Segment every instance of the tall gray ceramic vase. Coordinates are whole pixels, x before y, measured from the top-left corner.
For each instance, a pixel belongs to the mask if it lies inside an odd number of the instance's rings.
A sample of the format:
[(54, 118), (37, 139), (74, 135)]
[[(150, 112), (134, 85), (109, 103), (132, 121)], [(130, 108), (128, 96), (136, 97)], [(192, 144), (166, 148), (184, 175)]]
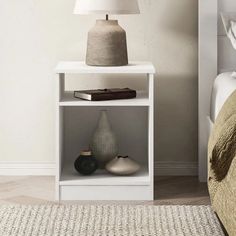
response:
[(100, 168), (104, 168), (106, 163), (116, 157), (118, 153), (118, 150), (117, 143), (115, 135), (112, 130), (108, 117), (107, 112), (106, 110), (102, 110), (100, 116), (97, 127), (94, 133), (91, 143), (91, 147), (93, 154), (98, 161), (99, 162), (99, 166)]

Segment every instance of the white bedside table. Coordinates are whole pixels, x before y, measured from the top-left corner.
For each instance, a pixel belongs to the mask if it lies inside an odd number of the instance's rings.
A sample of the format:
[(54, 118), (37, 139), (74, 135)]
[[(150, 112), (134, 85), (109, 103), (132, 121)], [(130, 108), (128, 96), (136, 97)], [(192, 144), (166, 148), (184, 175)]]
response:
[[(83, 62), (76, 62), (60, 62), (54, 72), (58, 74), (57, 86), (56, 123), (56, 194), (56, 200), (153, 200), (154, 164), (154, 81), (155, 67), (149, 62), (131, 62), (129, 65), (120, 67), (94, 67), (88, 66)], [(119, 147), (123, 154), (128, 155), (139, 162), (143, 168), (137, 174), (130, 176), (115, 176), (111, 175), (104, 170), (99, 170), (90, 176), (80, 176), (74, 169), (74, 161), (79, 154), (80, 150), (88, 147), (90, 140), (98, 119), (99, 111), (104, 108), (108, 110), (109, 118), (114, 132), (117, 136)], [(73, 92), (69, 92), (65, 91), (65, 84), (66, 74), (143, 74), (147, 79), (148, 87), (148, 91), (144, 92), (137, 91), (137, 98), (124, 100), (99, 101), (95, 102), (81, 100), (73, 97)]]

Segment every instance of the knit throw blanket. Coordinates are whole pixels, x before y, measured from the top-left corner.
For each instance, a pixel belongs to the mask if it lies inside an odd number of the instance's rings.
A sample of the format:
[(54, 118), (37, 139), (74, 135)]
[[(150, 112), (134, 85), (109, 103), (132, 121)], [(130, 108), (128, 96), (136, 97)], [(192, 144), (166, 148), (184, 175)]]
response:
[(209, 143), (211, 143), (210, 158), (211, 168), (214, 174), (217, 181), (222, 181), (226, 176), (230, 168), (232, 162), (236, 155), (236, 92), (234, 92), (228, 99), (224, 105), (219, 115), (216, 120), (210, 139)]
[(230, 168), (231, 164), (233, 160), (236, 155), (236, 114), (234, 114), (228, 119), (222, 128), (215, 145), (212, 151), (212, 156), (210, 160), (211, 166), (212, 169), (215, 175), (215, 179), (218, 181), (222, 181), (226, 176)]

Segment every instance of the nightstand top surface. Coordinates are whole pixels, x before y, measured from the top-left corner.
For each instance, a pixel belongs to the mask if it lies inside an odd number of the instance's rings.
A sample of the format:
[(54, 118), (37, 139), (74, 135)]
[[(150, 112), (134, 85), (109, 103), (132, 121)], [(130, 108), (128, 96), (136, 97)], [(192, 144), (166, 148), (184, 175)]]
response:
[(85, 62), (81, 61), (61, 61), (63, 62), (59, 62), (55, 69), (55, 73), (64, 73), (77, 74), (75, 73), (82, 74), (92, 74), (96, 73), (103, 74), (129, 74), (153, 74), (155, 73), (155, 69), (152, 63), (151, 62), (131, 61), (128, 65), (124, 66), (105, 67), (91, 66), (86, 65)]

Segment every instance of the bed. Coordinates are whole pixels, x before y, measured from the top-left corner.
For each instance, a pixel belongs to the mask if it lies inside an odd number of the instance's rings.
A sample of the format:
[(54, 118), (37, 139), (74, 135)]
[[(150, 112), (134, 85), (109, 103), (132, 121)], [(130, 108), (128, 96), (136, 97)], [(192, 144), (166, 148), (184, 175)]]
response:
[(207, 180), (208, 165), (207, 160), (207, 151), (209, 132), (214, 122), (215, 118), (221, 107), (224, 100), (234, 88), (234, 81), (232, 77), (230, 76), (232, 71), (236, 71), (236, 50), (234, 50), (231, 43), (226, 34), (226, 29), (230, 25), (226, 23), (224, 25), (221, 19), (221, 13), (227, 13), (227, 16), (236, 20), (236, 0), (230, 0), (219, 1), (213, 0), (199, 0), (199, 67), (198, 71), (199, 76), (198, 81), (198, 177), (201, 182), (206, 182)]
[[(208, 180), (208, 187), (212, 206), (229, 235), (236, 236), (236, 71), (236, 53), (236, 0), (230, 0), (219, 1), (211, 0), (199, 0), (199, 118), (199, 178), (201, 181)], [(221, 71), (227, 71), (222, 74)]]

